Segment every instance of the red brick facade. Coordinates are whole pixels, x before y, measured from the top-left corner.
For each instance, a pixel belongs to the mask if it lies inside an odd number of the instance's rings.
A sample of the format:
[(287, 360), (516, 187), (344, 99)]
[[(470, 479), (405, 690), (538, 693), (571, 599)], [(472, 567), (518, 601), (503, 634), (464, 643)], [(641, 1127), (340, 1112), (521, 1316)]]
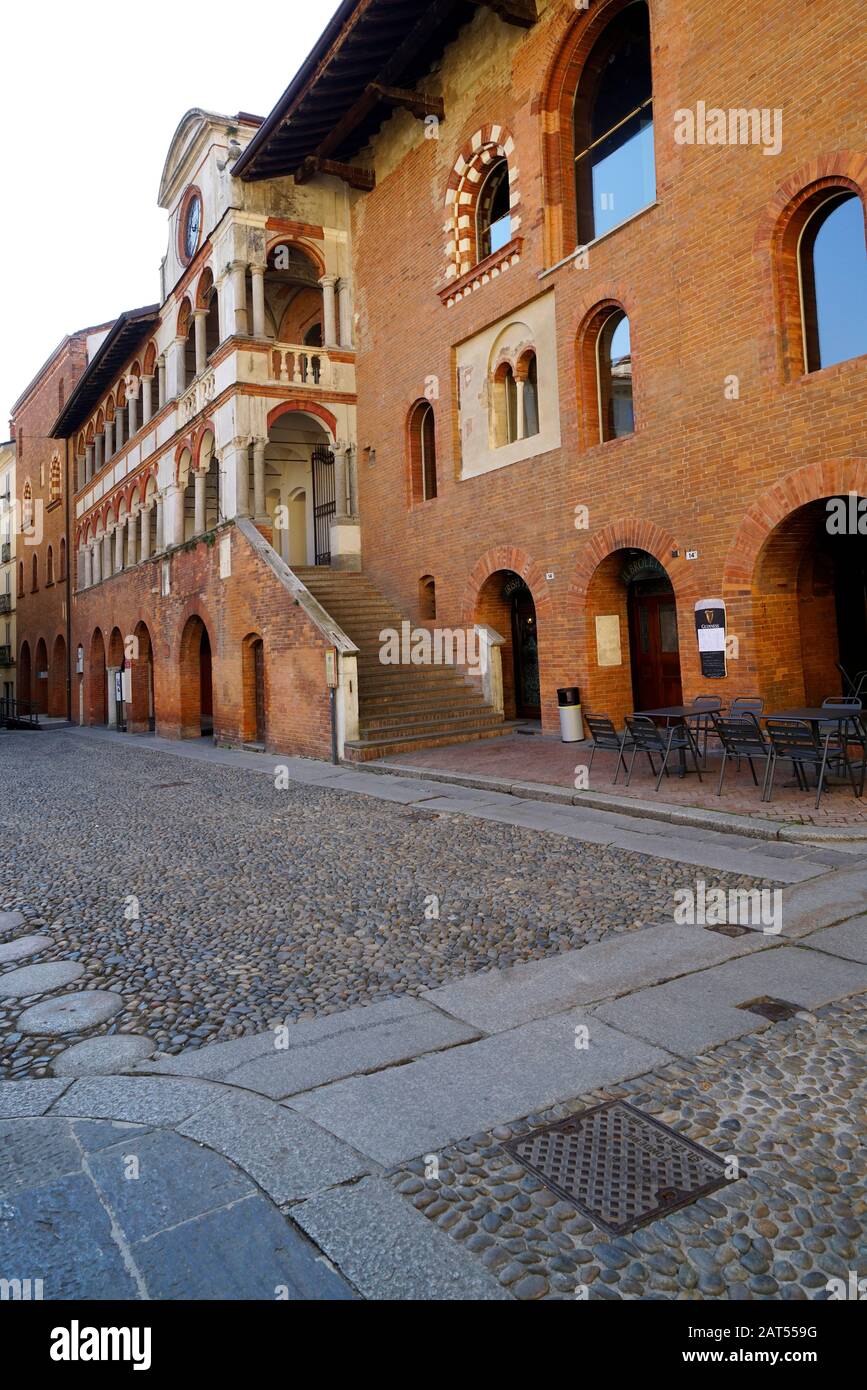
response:
[[(801, 206), (829, 186), (853, 189), (867, 201), (867, 155), (861, 150), (865, 43), (858, 0), (793, 7), (787, 0), (723, 9), (707, 0), (650, 0), (657, 192), (654, 204), (589, 247), (587, 269), (562, 261), (576, 246), (570, 110), (593, 41), (622, 3), (591, 0), (588, 10), (551, 0), (529, 30), (507, 26), (485, 5), (448, 48), (426, 87), (446, 98), (439, 139), (409, 139), (404, 115), (385, 125), (362, 162), (377, 169), (377, 187), (357, 198), (353, 253), (362, 309), (358, 359), (359, 439), (376, 447), (376, 463), (359, 467), (364, 569), (400, 606), (417, 616), (419, 577), (435, 577), (438, 622), (498, 621), (483, 582), (494, 564), (524, 574), (537, 609), (544, 727), (556, 729), (556, 687), (577, 682), (589, 708), (618, 717), (633, 707), (621, 557), (606, 559), (626, 547), (649, 551), (665, 567), (676, 595), (683, 695), (688, 700), (708, 687), (699, 666), (692, 608), (701, 597), (723, 597), (739, 653), (712, 690), (724, 699), (759, 691), (770, 702), (797, 702), (838, 689), (826, 602), (800, 594), (797, 574), (773, 577), (759, 559), (774, 527), (806, 502), (867, 484), (863, 423), (867, 401), (867, 358), (862, 356), (805, 376), (798, 332), (793, 330), (794, 240)], [(520, 318), (522, 306), (552, 287), (556, 298), (557, 360), (561, 448), (463, 480), (455, 350), (485, 326)], [(509, 131), (520, 185), (520, 260), (453, 302), (445, 300), (442, 207), (475, 132)], [(585, 335), (601, 306), (618, 304), (631, 318), (636, 433), (600, 444), (595, 397), (595, 363)], [(679, 146), (672, 136), (674, 111), (701, 101), (709, 106), (783, 109), (782, 150), (771, 157), (755, 146)], [(406, 416), (432, 376), (437, 379), (438, 496), (422, 506), (406, 506)], [(624, 664), (604, 669), (596, 663), (595, 616), (620, 613)], [(575, 529), (575, 506), (588, 508), (588, 529)], [(736, 376), (737, 399), (724, 394)]]

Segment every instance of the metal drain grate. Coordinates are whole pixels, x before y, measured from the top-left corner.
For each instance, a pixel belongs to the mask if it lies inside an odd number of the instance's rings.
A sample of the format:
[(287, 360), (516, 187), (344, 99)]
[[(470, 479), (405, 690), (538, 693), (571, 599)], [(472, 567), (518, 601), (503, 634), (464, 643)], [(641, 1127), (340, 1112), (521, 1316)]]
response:
[(715, 1155), (661, 1123), (620, 1101), (608, 1102), (505, 1143), (502, 1147), (544, 1182), (547, 1186), (612, 1235), (623, 1235), (728, 1183), (723, 1163)]
[(738, 925), (731, 923), (707, 925), (706, 930), (734, 938), (747, 934), (750, 929), (744, 926)]
[(740, 1010), (751, 1011), (771, 1021), (782, 1021), (794, 1017), (802, 1011), (802, 1006), (768, 996), (761, 996), (736, 1006)]

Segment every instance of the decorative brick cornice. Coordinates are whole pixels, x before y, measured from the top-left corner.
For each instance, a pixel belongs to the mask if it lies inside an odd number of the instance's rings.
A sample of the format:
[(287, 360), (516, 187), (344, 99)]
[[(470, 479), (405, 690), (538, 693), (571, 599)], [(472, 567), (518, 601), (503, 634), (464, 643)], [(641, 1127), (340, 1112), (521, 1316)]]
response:
[(453, 280), (438, 292), (441, 301), (446, 307), (450, 307), (507, 271), (520, 260), (523, 246), (523, 238), (519, 236), (512, 238), (508, 244), (479, 263), (457, 280)]

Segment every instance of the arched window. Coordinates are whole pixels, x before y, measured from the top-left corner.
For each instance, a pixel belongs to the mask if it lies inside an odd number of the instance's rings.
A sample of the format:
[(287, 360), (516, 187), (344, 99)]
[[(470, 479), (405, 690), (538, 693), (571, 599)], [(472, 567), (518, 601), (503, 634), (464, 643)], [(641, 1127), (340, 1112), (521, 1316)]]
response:
[(46, 586), (54, 585), (54, 561), (53, 548), (49, 545), (47, 553), (47, 569)]
[(430, 500), (437, 496), (437, 474), (435, 420), (433, 408), (428, 400), (418, 402), (412, 412), (410, 420), (410, 458), (412, 478), (412, 497), (414, 502)]
[(436, 589), (434, 576), (425, 575), (420, 578), (418, 588), (420, 617), (421, 621), (434, 621), (436, 617)]
[(32, 558), (32, 577), (31, 592), (36, 592), (38, 589), (38, 558), (35, 553)]
[(600, 437), (603, 441), (618, 438), (634, 432), (633, 383), (629, 320), (624, 311), (617, 309), (607, 317), (599, 330), (596, 347)]
[(520, 359), (518, 371), (518, 425), (521, 438), (529, 438), (539, 433), (538, 366), (536, 352), (528, 352)]
[(24, 566), (23, 561), (20, 561), (18, 567), (18, 578), (17, 597), (24, 597)]
[(514, 442), (519, 438), (518, 429), (518, 388), (514, 372), (510, 363), (506, 362), (499, 365), (495, 373), (494, 382), (494, 447), (500, 447)]
[(476, 224), (477, 259), (482, 260), (506, 246), (511, 238), (510, 194), (508, 161), (503, 157), (493, 163), (484, 180), (478, 196)]
[(808, 373), (867, 353), (867, 248), (865, 244), (864, 211), (859, 197), (851, 191), (841, 191), (824, 199), (812, 212), (802, 231), (799, 246), (799, 262), (805, 363)]
[(62, 468), (60, 459), (56, 454), (51, 461), (49, 475), (49, 502), (57, 500), (61, 497), (62, 489)]
[(33, 499), (31, 482), (29, 478), (25, 480), (22, 497), (22, 530), (29, 530), (33, 525)]
[(649, 13), (645, 0), (637, 0), (620, 11), (599, 37), (589, 55), (575, 97), (573, 121), (578, 238), (585, 245), (655, 201), (655, 182)]

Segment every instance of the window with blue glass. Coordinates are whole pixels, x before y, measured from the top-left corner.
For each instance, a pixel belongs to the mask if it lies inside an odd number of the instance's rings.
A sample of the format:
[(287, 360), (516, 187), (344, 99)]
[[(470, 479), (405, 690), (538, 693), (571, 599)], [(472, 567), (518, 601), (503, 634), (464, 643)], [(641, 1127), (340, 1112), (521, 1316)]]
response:
[(620, 11), (599, 37), (589, 56), (576, 93), (573, 116), (578, 242), (587, 244), (655, 201), (656, 194), (654, 152), (652, 83), (648, 8), (644, 0), (637, 0)]
[(799, 249), (805, 360), (807, 372), (811, 372), (867, 353), (867, 249), (863, 206), (859, 197), (851, 191), (842, 191), (827, 198), (818, 205), (803, 228)]

